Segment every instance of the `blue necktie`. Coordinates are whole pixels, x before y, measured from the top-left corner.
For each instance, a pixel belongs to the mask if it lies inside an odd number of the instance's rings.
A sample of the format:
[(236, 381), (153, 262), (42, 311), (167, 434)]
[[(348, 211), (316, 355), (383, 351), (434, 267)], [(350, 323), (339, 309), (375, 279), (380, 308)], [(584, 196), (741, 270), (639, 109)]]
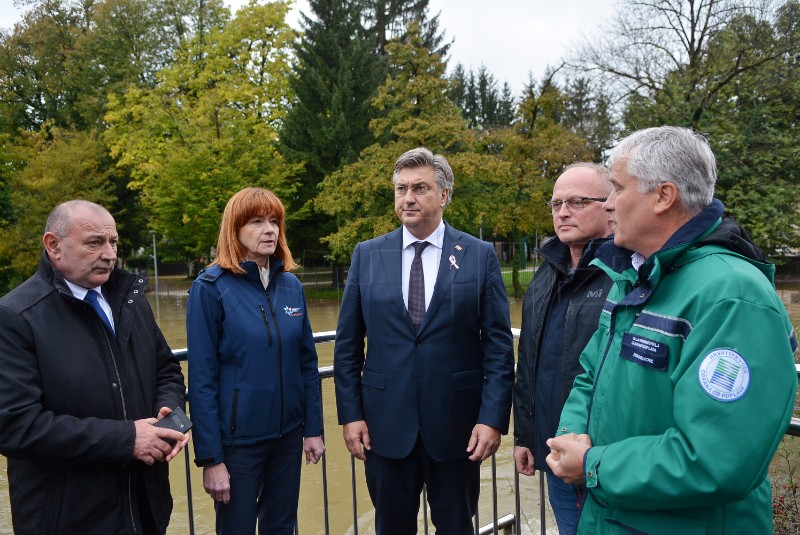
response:
[(83, 300), (92, 305), (95, 310), (102, 320), (106, 325), (111, 333), (115, 333), (109, 319), (98, 301), (98, 293), (94, 290), (89, 290)]

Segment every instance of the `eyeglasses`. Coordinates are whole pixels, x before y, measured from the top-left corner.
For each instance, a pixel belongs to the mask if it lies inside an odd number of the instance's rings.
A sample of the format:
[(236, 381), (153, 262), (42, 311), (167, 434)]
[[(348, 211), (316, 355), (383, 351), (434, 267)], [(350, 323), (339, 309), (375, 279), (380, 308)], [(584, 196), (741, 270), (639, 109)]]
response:
[(416, 184), (410, 187), (403, 185), (398, 184), (394, 186), (395, 197), (402, 197), (406, 196), (409, 189), (412, 191), (415, 196), (425, 196), (431, 189), (428, 185), (424, 184)]
[(566, 203), (567, 207), (570, 212), (578, 212), (584, 209), (587, 202), (605, 202), (607, 198), (581, 197), (573, 197), (565, 201), (559, 200), (549, 201), (545, 203), (551, 209), (553, 214), (559, 213), (563, 205)]

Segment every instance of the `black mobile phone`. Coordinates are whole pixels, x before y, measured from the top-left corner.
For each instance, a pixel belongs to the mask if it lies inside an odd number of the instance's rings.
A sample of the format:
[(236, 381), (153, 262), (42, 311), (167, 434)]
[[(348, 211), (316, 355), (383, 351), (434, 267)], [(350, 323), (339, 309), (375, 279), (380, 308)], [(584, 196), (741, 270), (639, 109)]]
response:
[[(190, 430), (193, 424), (181, 407), (175, 407), (172, 411), (154, 424), (156, 426), (175, 430), (184, 434)], [(174, 443), (174, 440), (165, 440), (169, 443)]]

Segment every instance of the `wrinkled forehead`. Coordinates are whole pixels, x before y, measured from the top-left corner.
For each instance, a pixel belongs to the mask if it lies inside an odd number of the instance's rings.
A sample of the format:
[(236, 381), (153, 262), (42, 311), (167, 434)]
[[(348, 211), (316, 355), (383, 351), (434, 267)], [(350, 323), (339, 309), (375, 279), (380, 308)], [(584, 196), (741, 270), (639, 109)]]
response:
[(100, 235), (112, 237), (117, 237), (116, 224), (111, 214), (103, 210), (98, 210), (82, 207), (71, 211), (70, 216), (68, 230), (68, 234), (84, 236), (89, 235)]

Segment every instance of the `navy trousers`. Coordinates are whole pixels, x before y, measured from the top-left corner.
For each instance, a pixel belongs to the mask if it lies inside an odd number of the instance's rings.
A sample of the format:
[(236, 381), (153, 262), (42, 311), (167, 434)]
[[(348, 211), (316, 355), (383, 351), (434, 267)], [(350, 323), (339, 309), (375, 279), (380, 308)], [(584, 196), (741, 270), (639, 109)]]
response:
[(218, 535), (250, 535), (256, 533), (256, 519), (258, 519), (258, 535), (293, 535), (296, 523), (302, 461), (302, 427), (280, 438), (246, 446), (225, 447), (224, 451), (226, 467), (230, 475), (231, 497), (229, 504), (215, 502), (216, 516), (216, 530)]
[(367, 451), (365, 467), (367, 485), (375, 510), (375, 525), (377, 535), (415, 535), (417, 531), (417, 521), (420, 505), (420, 496), (424, 483), (427, 489), (427, 497), (435, 530), (437, 535), (462, 535), (474, 533), (472, 518), (477, 510), (480, 487), (480, 462), (474, 462), (466, 458), (449, 462), (437, 462), (430, 458), (421, 439), (419, 437), (410, 455), (403, 459), (389, 459)]

